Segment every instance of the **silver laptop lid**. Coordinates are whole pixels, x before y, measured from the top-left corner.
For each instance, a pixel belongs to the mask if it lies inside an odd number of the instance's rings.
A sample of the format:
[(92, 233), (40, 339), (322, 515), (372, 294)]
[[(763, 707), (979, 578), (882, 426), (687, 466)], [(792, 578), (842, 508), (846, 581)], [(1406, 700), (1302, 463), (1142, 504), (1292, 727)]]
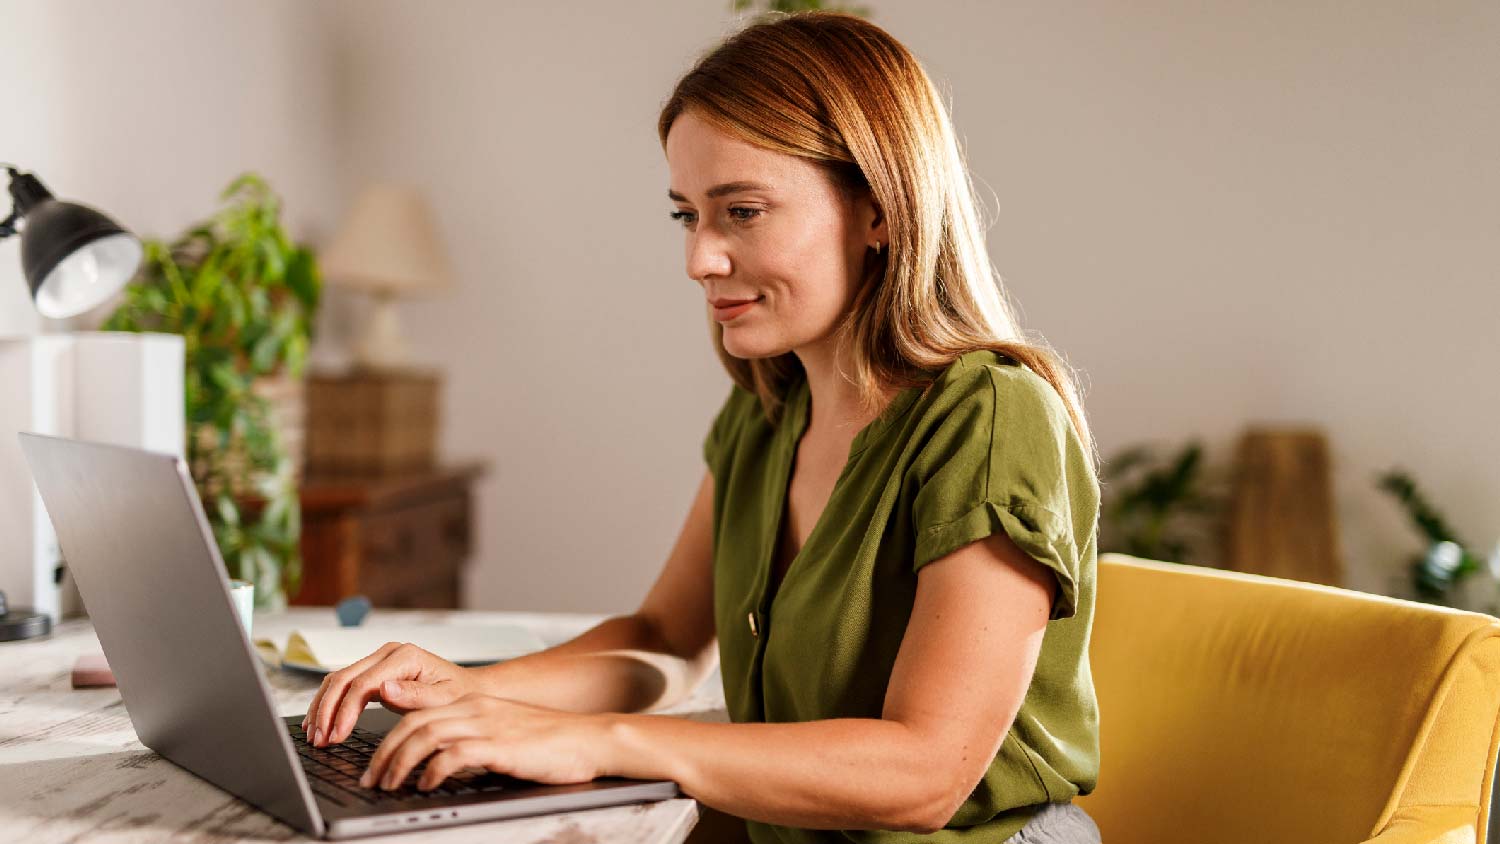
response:
[(174, 455), (21, 432), (21, 446), (58, 537), (59, 545), (91, 618), (136, 733), (143, 744), (186, 769), (303, 830), (320, 837), (325, 829), (282, 720), (276, 716), (270, 690), (232, 603), (226, 571), (186, 466)]

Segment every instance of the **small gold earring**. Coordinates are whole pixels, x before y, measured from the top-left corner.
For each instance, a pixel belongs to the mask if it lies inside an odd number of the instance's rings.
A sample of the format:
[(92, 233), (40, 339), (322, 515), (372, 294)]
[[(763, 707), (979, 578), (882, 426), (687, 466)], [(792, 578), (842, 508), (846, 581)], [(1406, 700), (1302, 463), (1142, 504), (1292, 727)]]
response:
[(883, 246), (881, 242), (877, 241), (874, 245), (874, 250), (877, 256), (881, 254)]

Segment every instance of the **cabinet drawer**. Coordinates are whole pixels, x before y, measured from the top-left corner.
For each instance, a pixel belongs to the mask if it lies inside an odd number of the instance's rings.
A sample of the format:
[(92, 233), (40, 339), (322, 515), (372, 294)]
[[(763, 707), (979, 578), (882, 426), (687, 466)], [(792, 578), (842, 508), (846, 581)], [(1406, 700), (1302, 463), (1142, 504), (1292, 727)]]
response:
[(360, 586), (377, 606), (394, 607), (429, 606), (442, 594), (456, 594), (460, 566), (471, 550), (471, 534), (469, 496), (460, 494), (397, 509), (367, 513), (361, 517), (360, 538)]

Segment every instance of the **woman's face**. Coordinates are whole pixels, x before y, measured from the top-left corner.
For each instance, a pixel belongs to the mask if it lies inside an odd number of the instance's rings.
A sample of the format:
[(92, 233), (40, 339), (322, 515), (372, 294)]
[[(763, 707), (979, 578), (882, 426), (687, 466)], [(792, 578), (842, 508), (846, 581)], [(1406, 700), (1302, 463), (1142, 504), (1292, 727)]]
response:
[(850, 305), (864, 269), (867, 251), (876, 242), (887, 243), (884, 223), (869, 198), (848, 202), (820, 168), (807, 160), (755, 147), (721, 132), (687, 110), (673, 122), (666, 143), (671, 182), (669, 197), (677, 206), (673, 216), (685, 227), (686, 273), (702, 287), (710, 315), (723, 326), (722, 342), (727, 352), (738, 358), (763, 358), (814, 346), (828, 339)]

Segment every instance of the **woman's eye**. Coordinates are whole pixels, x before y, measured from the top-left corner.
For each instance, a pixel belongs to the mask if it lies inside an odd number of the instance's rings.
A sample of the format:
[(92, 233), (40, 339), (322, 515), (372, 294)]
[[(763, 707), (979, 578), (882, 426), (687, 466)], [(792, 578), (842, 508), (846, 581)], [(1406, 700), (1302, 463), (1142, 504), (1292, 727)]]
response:
[[(737, 222), (747, 222), (762, 213), (761, 209), (736, 207), (728, 209), (731, 216)], [(689, 227), (696, 216), (693, 212), (679, 211), (669, 212), (670, 219), (677, 221), (685, 228)], [(744, 216), (736, 216), (741, 213)]]

